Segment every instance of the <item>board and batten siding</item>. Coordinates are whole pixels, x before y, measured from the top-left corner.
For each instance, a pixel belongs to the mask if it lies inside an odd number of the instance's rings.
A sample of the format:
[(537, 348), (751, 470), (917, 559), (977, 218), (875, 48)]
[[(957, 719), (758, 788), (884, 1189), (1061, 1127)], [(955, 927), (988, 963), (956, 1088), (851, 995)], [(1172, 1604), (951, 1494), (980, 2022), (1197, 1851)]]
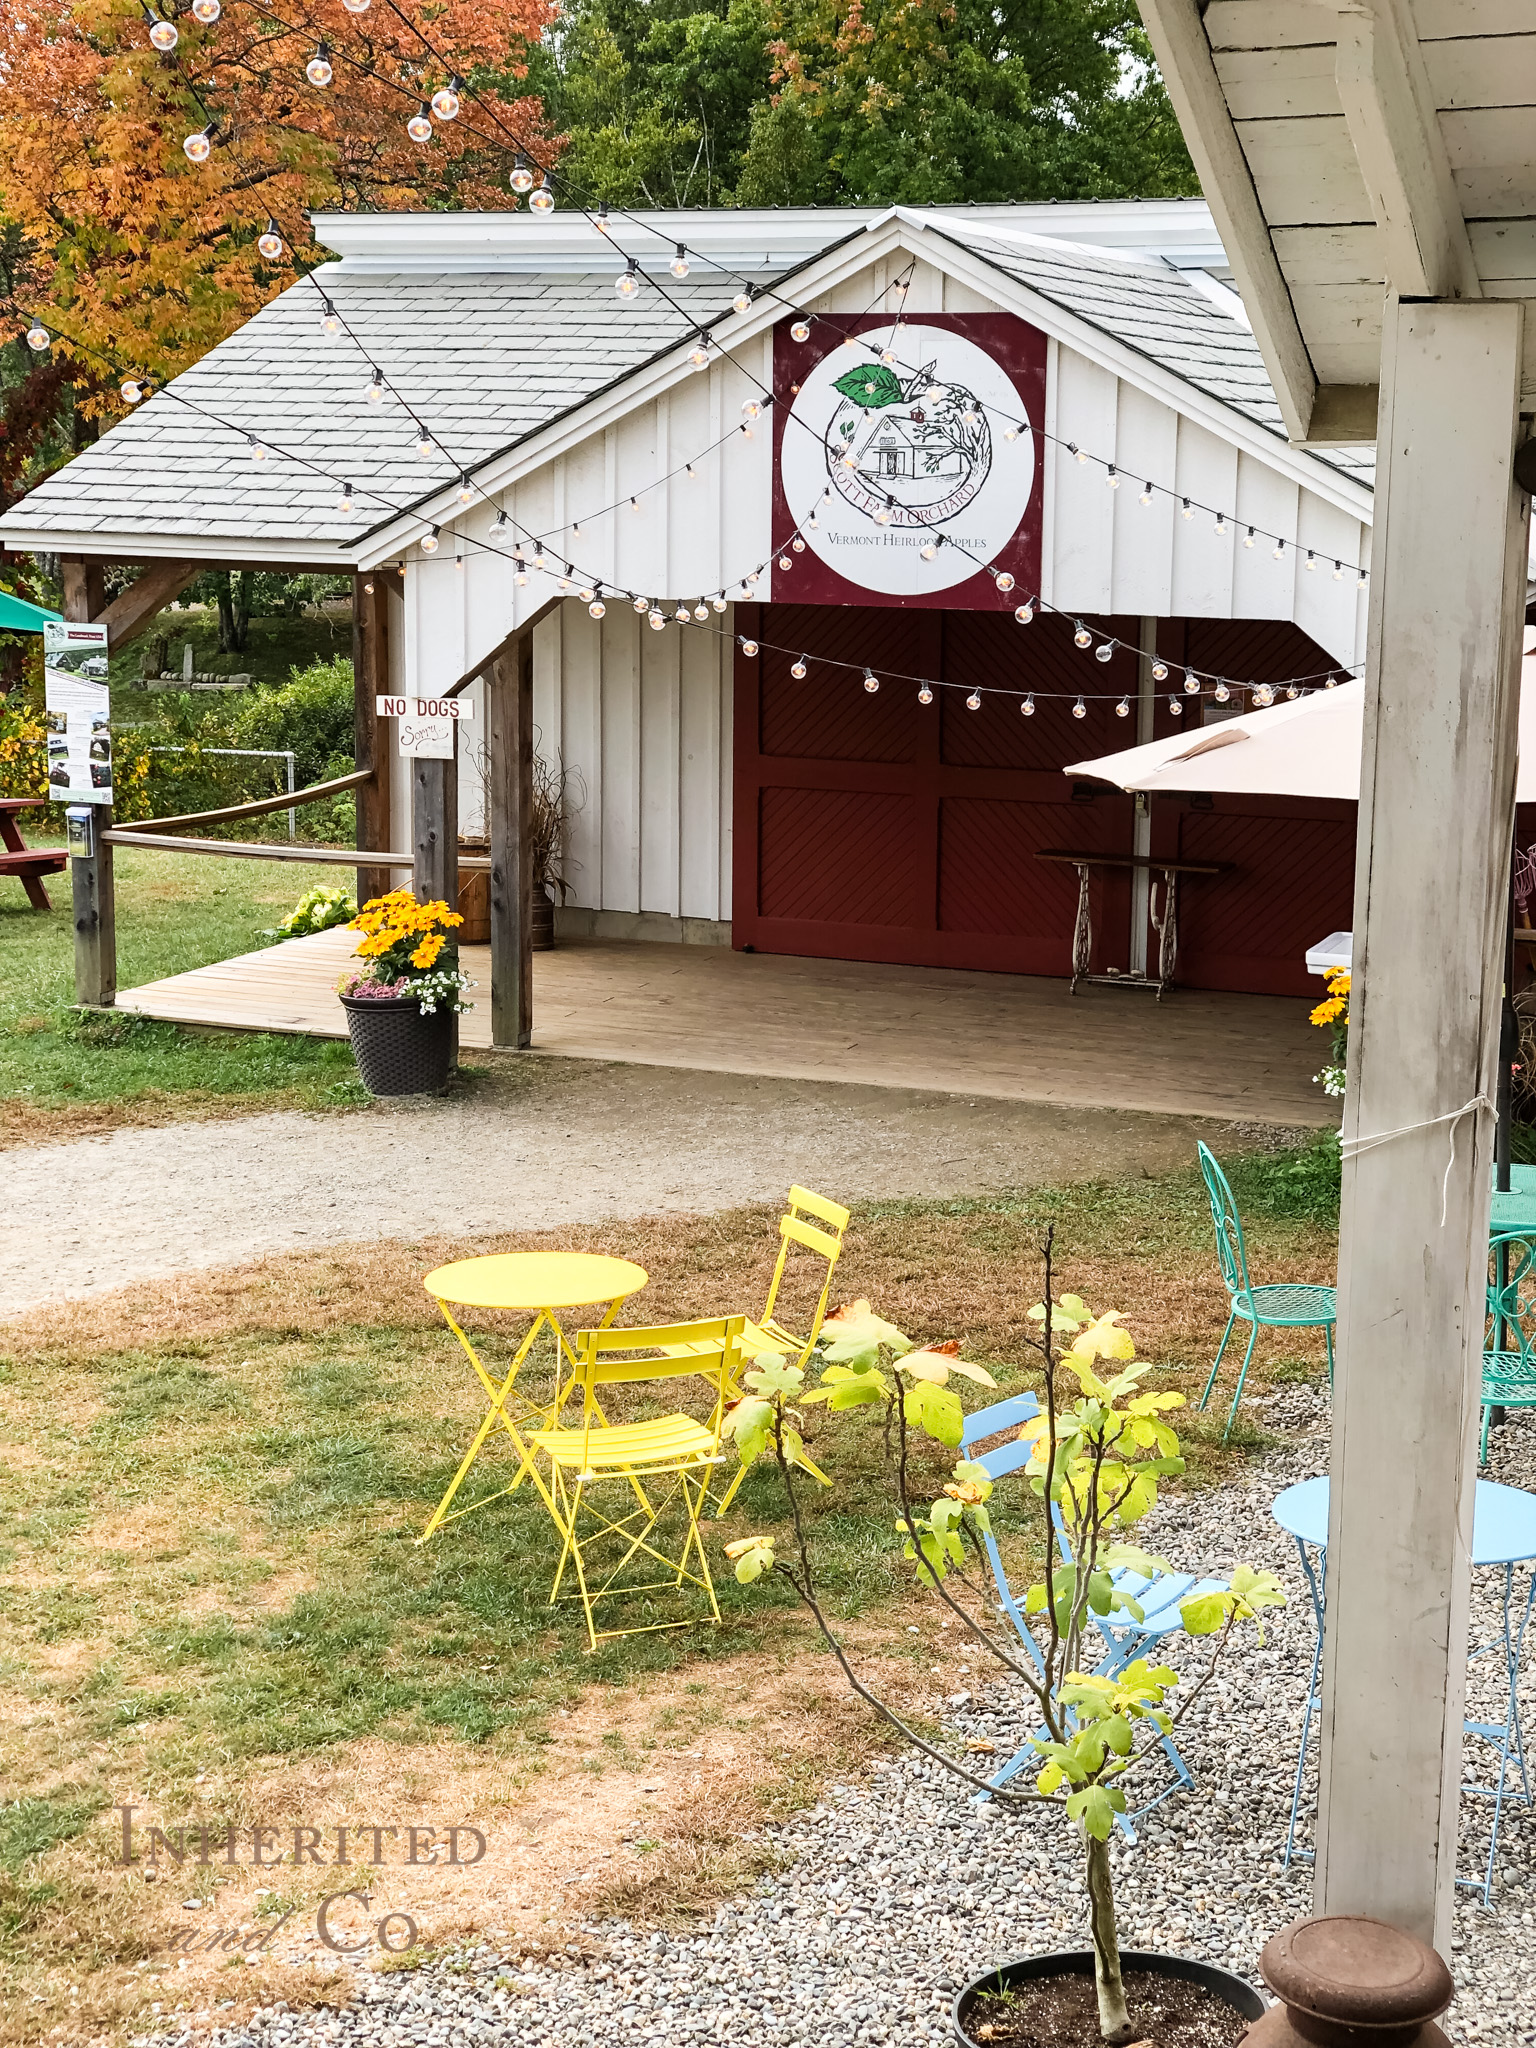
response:
[[(730, 918), (731, 613), (654, 632), (613, 587), (642, 592), (671, 611), (760, 572), (755, 597), (793, 602), (795, 574), (778, 572), (770, 553), (772, 433), (766, 417), (743, 435), (741, 404), (771, 379), (771, 336), (761, 335), (737, 355), (570, 432), (569, 442), (444, 529), (436, 556), (408, 556), (403, 644), (406, 689), (429, 696), (450, 688), (556, 592), (566, 563), (576, 582), (604, 585), (608, 613), (596, 622), (575, 596), (535, 631), (535, 713), (541, 753), (571, 770), (580, 806), (570, 826), (571, 905), (594, 910), (722, 921)], [(1045, 603), (1086, 616), (1249, 618), (1293, 621), (1342, 664), (1362, 657), (1365, 592), (1332, 568), (1368, 560), (1369, 526), (1294, 479), (1294, 457), (1277, 441), (1278, 466), (1054, 337), (1050, 343), (1043, 491), (1042, 593)], [(873, 264), (808, 310), (853, 313), (878, 308), (899, 275), (909, 275), (904, 314), (998, 312), (997, 304), (935, 265), (901, 256)], [(460, 818), (464, 832), (484, 830), (484, 685), (476, 682), (461, 743)], [(1139, 504), (1143, 476), (1227, 513), (1225, 535), (1206, 511), (1187, 519), (1164, 491)], [(553, 571), (516, 584), (512, 545), (540, 538)], [(1117, 465), (1124, 482), (1111, 491), (1099, 464), (1080, 465), (1059, 443), (1069, 440)], [(1277, 561), (1267, 540), (1244, 546), (1248, 524), (1300, 540)], [(508, 531), (492, 536), (497, 511), (506, 510)]]

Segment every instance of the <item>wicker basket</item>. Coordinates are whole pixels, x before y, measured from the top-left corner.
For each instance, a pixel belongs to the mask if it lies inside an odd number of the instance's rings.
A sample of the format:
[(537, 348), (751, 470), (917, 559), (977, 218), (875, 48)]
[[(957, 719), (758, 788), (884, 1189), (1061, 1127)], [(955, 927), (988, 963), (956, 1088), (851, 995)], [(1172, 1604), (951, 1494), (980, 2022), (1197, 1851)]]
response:
[(445, 1004), (425, 1016), (416, 1000), (405, 997), (370, 999), (341, 996), (348, 1017), (349, 1035), (361, 1078), (372, 1096), (383, 1097), (446, 1092), (453, 1065), (455, 1012)]

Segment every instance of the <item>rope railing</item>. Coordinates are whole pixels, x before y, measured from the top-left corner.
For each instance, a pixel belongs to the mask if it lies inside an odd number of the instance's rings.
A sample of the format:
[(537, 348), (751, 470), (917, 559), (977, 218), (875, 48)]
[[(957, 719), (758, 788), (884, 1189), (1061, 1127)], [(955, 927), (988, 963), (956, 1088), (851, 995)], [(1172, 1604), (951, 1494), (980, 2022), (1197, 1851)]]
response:
[[(185, 825), (206, 825), (259, 816), (332, 797), (374, 779), (374, 769), (361, 769), (303, 789), (202, 812), (116, 824), (107, 836), (117, 843), (130, 843), (141, 835), (157, 833)], [(400, 864), (396, 856), (377, 856), (379, 860), (387, 859), (392, 864)], [(403, 864), (411, 864), (408, 856)]]
[[(100, 835), (103, 841), (117, 846), (222, 857), (263, 859), (367, 869), (374, 868), (413, 869), (415, 856), (409, 852), (305, 846), (281, 842), (246, 842), (203, 839), (148, 832), (137, 826), (116, 826)], [(459, 854), (457, 865), (461, 872), (488, 872), (492, 864), (489, 856)]]

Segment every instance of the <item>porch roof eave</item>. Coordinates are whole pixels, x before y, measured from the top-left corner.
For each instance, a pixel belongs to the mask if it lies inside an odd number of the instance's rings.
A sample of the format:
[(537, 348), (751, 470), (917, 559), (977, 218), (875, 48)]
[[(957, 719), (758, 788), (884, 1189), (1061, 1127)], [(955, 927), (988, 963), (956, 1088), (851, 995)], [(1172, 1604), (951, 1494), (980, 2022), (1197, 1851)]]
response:
[(172, 534), (149, 531), (124, 532), (45, 525), (30, 526), (12, 517), (0, 526), (0, 560), (6, 555), (49, 553), (119, 564), (146, 564), (166, 560), (196, 561), (212, 568), (272, 568), (294, 573), (349, 574), (362, 569), (362, 536), (350, 543), (317, 546), (312, 538), (253, 537), (248, 534), (222, 533)]

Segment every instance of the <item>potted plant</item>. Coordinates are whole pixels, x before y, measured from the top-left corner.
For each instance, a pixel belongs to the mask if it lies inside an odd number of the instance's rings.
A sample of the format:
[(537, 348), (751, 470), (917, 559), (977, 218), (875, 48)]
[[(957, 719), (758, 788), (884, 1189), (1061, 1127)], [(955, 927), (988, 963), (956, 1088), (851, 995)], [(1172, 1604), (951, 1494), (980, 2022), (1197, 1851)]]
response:
[(554, 946), (554, 906), (556, 892), (563, 902), (568, 890), (566, 835), (569, 822), (581, 807), (572, 795), (573, 774), (558, 755), (552, 764), (535, 751), (532, 765), (531, 808), (528, 831), (532, 882), (531, 949), (548, 950)]
[[(992, 1604), (969, 1566), (988, 1570), (984, 1548), (993, 1483), (982, 1465), (962, 1457), (934, 1501), (919, 1508), (912, 1494), (914, 1436), (957, 1450), (965, 1420), (952, 1376), (995, 1384), (983, 1370), (960, 1359), (958, 1342), (919, 1347), (862, 1301), (838, 1311), (822, 1327), (820, 1384), (808, 1386), (801, 1367), (771, 1359), (746, 1376), (750, 1391), (727, 1421), (742, 1460), (771, 1455), (786, 1490), (793, 1536), (785, 1557), (772, 1536), (751, 1536), (725, 1546), (743, 1584), (772, 1571), (787, 1580), (810, 1611), (853, 1688), (913, 1744), (971, 1787), (1006, 1803), (1055, 1806), (1081, 1841), (1091, 1950), (1004, 1963), (974, 1980), (955, 2001), (955, 2028), (961, 2043), (1070, 2037), (1057, 2003), (1075, 1980), (1094, 1979), (1098, 2035), (1108, 2043), (1128, 2043), (1154, 2030), (1127, 1997), (1125, 1968), (1196, 1986), (1230, 2012), (1234, 2042), (1264, 2005), (1241, 1979), (1186, 1958), (1120, 1952), (1108, 1842), (1118, 1817), (1127, 1811), (1126, 1786), (1198, 1700), (1235, 1628), (1285, 1600), (1275, 1575), (1238, 1566), (1229, 1588), (1184, 1601), (1180, 1613), (1189, 1635), (1211, 1639), (1206, 1669), (1188, 1690), (1169, 1666), (1139, 1658), (1111, 1677), (1099, 1673), (1094, 1618), (1141, 1618), (1141, 1605), (1115, 1581), (1127, 1573), (1154, 1579), (1172, 1567), (1126, 1540), (1125, 1533), (1156, 1503), (1158, 1479), (1183, 1472), (1177, 1439), (1165, 1418), (1185, 1397), (1142, 1388), (1148, 1370), (1118, 1312), (1096, 1316), (1073, 1294), (1051, 1302), (1052, 1238), (1044, 1239), (1045, 1299), (1029, 1313), (1039, 1327), (1041, 1412), (1017, 1432), (1031, 1448), (1020, 1491), (1032, 1514), (1041, 1572), (1023, 1600), (1035, 1654), (999, 1635)], [(806, 1412), (819, 1405), (831, 1412), (857, 1411), (882, 1431), (898, 1508), (896, 1530), (918, 1579), (1028, 1692), (1039, 1726), (1034, 1788), (991, 1787), (953, 1755), (909, 1729), (857, 1676), (818, 1599), (797, 1474), (811, 1468), (804, 1438)]]
[(404, 888), (369, 901), (347, 927), (361, 933), (356, 950), (365, 965), (348, 971), (337, 984), (337, 993), (347, 1014), (350, 1040), (364, 1084), (375, 1097), (444, 1091), (453, 1065), (455, 1014), (468, 1008), (462, 993), (471, 983), (458, 971), (454, 932), (463, 920), (442, 901), (421, 904)]
[(1310, 1012), (1310, 1022), (1315, 1026), (1329, 1029), (1331, 1034), (1331, 1057), (1314, 1078), (1330, 1096), (1339, 1097), (1345, 1093), (1345, 1085), (1351, 980), (1350, 970), (1333, 967), (1326, 976), (1327, 997)]

